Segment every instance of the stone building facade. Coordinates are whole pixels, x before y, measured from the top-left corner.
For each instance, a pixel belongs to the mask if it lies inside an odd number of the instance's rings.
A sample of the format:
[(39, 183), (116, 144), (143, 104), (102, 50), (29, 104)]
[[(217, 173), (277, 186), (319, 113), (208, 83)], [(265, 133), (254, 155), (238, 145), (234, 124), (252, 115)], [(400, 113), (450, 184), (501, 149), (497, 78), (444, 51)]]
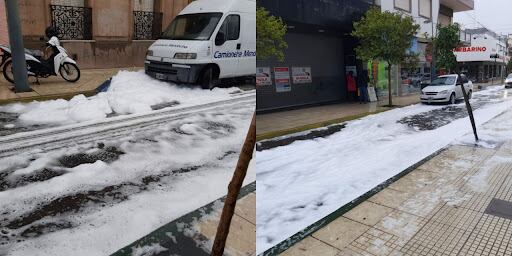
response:
[[(44, 42), (44, 36), (45, 28), (52, 25), (58, 28), (61, 41), (72, 57), (76, 59), (81, 68), (102, 68), (143, 66), (146, 50), (181, 10), (193, 0), (51, 0), (18, 0), (24, 40), (26, 48), (40, 49)], [(5, 12), (0, 9), (0, 34), (2, 29), (2, 17), (5, 17)]]

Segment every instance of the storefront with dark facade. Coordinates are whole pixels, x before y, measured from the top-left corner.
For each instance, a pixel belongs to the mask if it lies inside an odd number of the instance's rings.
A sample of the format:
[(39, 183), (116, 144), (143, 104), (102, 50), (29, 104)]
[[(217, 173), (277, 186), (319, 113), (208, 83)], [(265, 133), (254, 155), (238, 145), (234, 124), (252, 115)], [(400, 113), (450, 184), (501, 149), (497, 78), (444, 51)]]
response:
[(361, 62), (357, 60), (354, 51), (357, 41), (350, 36), (353, 21), (358, 20), (371, 5), (372, 0), (258, 0), (258, 4), (268, 10), (271, 15), (281, 17), (288, 27), (288, 31), (284, 39), (288, 42), (284, 63), (273, 60), (257, 61), (257, 76), (264, 79), (258, 79), (257, 88), (257, 110), (261, 112), (334, 102), (342, 102), (347, 100), (347, 93), (345, 73), (349, 70), (360, 70), (363, 66)]

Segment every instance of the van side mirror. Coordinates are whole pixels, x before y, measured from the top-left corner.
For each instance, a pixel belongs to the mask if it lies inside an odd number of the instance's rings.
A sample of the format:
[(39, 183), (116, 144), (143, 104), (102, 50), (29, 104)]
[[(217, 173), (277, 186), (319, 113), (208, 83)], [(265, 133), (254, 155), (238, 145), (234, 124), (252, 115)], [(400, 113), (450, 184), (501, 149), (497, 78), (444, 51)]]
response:
[(224, 44), (226, 41), (226, 37), (224, 32), (220, 31), (217, 34), (216, 38), (215, 39), (215, 44), (216, 46), (220, 46)]

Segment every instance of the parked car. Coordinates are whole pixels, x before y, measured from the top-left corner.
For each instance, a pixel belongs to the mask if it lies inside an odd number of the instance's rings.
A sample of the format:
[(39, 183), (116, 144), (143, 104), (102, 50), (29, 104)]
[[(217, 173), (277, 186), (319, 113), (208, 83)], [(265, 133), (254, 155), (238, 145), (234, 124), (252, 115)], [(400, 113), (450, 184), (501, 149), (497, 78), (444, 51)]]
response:
[(512, 86), (512, 73), (508, 75), (505, 81), (505, 88), (511, 88)]
[(446, 75), (440, 76), (433, 80), (430, 85), (422, 89), (420, 98), (421, 102), (425, 103), (446, 102), (451, 104), (455, 104), (457, 100), (463, 98), (462, 84), (470, 99), (472, 97), (473, 87), (473, 83), (464, 75), (460, 75), (454, 74), (452, 75)]
[(256, 12), (256, 0), (198, 0), (192, 2), (178, 14), (163, 33), (161, 38), (152, 44), (148, 50), (145, 63), (145, 72), (156, 79), (184, 83), (199, 84), (205, 89), (214, 87), (220, 79), (229, 78), (254, 77), (256, 72)]

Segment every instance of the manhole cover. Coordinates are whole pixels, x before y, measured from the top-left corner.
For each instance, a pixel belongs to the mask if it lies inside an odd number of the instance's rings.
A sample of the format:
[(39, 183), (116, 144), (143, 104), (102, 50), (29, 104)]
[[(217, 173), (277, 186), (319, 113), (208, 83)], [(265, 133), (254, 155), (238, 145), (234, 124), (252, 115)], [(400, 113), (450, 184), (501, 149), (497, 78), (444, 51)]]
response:
[(495, 216), (512, 220), (512, 202), (502, 200), (495, 198), (493, 198), (485, 211), (486, 214), (489, 214)]

